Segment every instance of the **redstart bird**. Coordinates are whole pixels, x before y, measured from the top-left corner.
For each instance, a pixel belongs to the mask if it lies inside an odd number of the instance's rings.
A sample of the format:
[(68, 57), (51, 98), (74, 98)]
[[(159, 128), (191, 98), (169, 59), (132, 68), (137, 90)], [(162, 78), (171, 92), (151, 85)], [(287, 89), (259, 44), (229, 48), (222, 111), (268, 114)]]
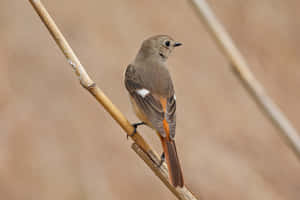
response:
[(134, 61), (130, 64), (128, 66), (125, 73), (125, 85), (128, 91), (133, 108), (137, 116), (142, 122), (140, 123), (133, 124), (135, 133), (138, 126), (143, 124), (147, 125), (156, 131), (162, 142), (163, 151), (161, 165), (165, 158), (168, 167), (170, 180), (174, 187), (183, 187), (184, 183), (181, 166), (178, 157), (174, 139), (175, 135), (176, 121), (176, 98), (172, 81), (170, 74), (167, 68), (166, 61), (174, 48), (182, 45), (181, 43), (177, 42), (167, 35), (158, 35), (149, 38), (144, 41)]

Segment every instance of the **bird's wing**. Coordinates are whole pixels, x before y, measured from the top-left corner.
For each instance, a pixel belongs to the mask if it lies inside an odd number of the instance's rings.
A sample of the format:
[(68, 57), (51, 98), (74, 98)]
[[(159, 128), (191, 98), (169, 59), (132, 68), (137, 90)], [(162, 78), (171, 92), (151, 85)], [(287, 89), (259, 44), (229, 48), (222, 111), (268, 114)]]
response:
[(152, 94), (150, 90), (143, 83), (139, 75), (135, 69), (133, 65), (129, 65), (125, 73), (125, 85), (130, 94), (133, 98), (140, 109), (150, 122), (153, 127), (159, 132), (162, 137), (170, 136), (172, 139), (175, 135), (176, 119), (176, 99), (174, 95), (170, 97), (162, 97), (156, 94)]
[(169, 128), (170, 137), (173, 138), (175, 137), (176, 121), (176, 97), (174, 93), (171, 97), (167, 98), (166, 115), (165, 114), (166, 118), (167, 122), (168, 122)]

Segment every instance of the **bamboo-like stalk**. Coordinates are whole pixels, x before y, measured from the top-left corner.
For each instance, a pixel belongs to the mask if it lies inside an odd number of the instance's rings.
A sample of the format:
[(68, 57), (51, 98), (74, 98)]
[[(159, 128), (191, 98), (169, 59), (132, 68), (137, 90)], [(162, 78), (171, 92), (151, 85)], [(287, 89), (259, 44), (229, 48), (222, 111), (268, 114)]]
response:
[(274, 126), (278, 128), (281, 134), (289, 146), (293, 151), (298, 159), (300, 159), (300, 136), (289, 120), (288, 120), (279, 108), (273, 101), (266, 93), (263, 87), (257, 80), (249, 69), (249, 68), (245, 60), (221, 24), (217, 19), (214, 14), (205, 0), (190, 0), (192, 6), (195, 10), (200, 18), (204, 23), (211, 34), (224, 55), (227, 57), (230, 62), (233, 69), (236, 73), (235, 74), (239, 79), (244, 86), (269, 119), (270, 119)]
[[(101, 90), (89, 76), (77, 57), (68, 43), (43, 5), (40, 0), (29, 0), (31, 4), (34, 8), (47, 28), (57, 44), (60, 48), (67, 59), (69, 63), (78, 77), (82, 86), (89, 91), (106, 110), (110, 114), (129, 136), (133, 133), (134, 129), (133, 127), (123, 114), (121, 112), (110, 100)], [(179, 199), (184, 200), (198, 200), (185, 186), (182, 188), (176, 188), (171, 185), (169, 181), (167, 168), (164, 163), (161, 167), (158, 167), (159, 161), (160, 159), (157, 153), (150, 147), (139, 133), (135, 133), (131, 138), (134, 142), (132, 148), (152, 170), (175, 196)]]

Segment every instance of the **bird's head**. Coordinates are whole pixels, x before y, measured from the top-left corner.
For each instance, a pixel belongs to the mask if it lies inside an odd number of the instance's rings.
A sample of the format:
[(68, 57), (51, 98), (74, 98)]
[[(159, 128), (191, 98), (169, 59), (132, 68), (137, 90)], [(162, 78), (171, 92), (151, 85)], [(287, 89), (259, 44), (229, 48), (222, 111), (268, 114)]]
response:
[(165, 62), (175, 47), (181, 46), (183, 44), (176, 41), (169, 36), (165, 35), (155, 35), (157, 36), (153, 36), (145, 40), (144, 41), (140, 50), (140, 54), (141, 53), (143, 57), (152, 57), (157, 58)]

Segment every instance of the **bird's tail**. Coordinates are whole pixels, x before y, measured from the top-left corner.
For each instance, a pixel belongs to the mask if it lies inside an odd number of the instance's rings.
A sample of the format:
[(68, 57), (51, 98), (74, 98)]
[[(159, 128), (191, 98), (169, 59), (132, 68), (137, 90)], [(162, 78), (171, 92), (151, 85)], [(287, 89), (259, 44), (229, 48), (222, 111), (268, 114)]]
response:
[(162, 144), (166, 162), (168, 167), (169, 172), (169, 176), (174, 187), (180, 186), (178, 187), (183, 187), (184, 183), (183, 176), (180, 164), (177, 153), (175, 142), (174, 140), (161, 137)]

